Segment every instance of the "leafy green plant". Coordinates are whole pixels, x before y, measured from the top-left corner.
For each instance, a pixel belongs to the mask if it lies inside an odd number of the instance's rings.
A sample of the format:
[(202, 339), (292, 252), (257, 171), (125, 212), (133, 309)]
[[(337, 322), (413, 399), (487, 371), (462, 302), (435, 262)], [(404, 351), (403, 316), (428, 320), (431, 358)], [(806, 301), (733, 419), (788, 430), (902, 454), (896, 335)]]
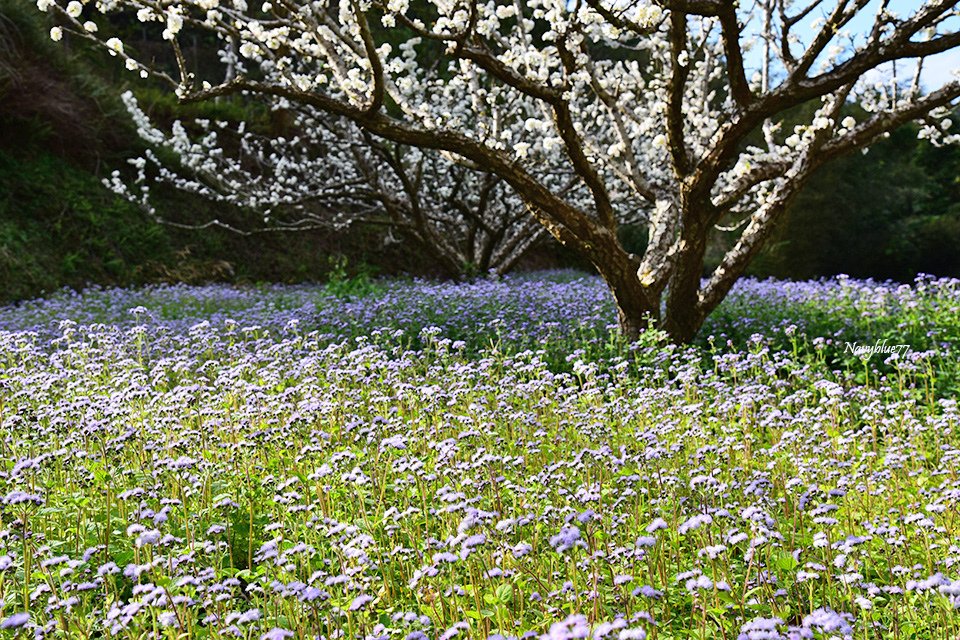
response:
[(374, 272), (373, 268), (366, 264), (352, 265), (347, 257), (341, 254), (330, 256), (328, 260), (329, 269), (324, 287), (327, 292), (336, 297), (348, 300), (355, 298), (359, 298), (369, 295), (377, 290), (377, 286), (373, 279)]

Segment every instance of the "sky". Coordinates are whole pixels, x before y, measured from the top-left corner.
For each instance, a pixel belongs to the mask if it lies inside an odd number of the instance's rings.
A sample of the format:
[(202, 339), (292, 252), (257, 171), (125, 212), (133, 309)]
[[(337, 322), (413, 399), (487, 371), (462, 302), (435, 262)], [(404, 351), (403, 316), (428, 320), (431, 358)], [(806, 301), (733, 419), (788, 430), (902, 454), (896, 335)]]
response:
[[(952, 73), (960, 68), (960, 50), (955, 49), (927, 59), (921, 77), (921, 84), (926, 91), (935, 90), (953, 78)], [(881, 0), (872, 0), (848, 25), (847, 30), (858, 37), (859, 42), (863, 41), (873, 25), (873, 19)], [(819, 17), (825, 18), (830, 10), (835, 6), (835, 2), (827, 1), (794, 27), (793, 33), (799, 37), (803, 43), (808, 43), (816, 32), (812, 24)], [(912, 14), (924, 3), (920, 0), (890, 0), (889, 9), (903, 18)], [(762, 54), (759, 48), (747, 54), (745, 61), (748, 67), (759, 68)], [(902, 62), (899, 68), (901, 76), (912, 78), (914, 70), (913, 62), (906, 68)], [(952, 29), (960, 29), (960, 18), (953, 18), (948, 26)], [(890, 66), (873, 73), (880, 79), (881, 75), (890, 73)], [(759, 30), (759, 25), (748, 25), (746, 32)], [(798, 0), (794, 3), (799, 7), (807, 4), (802, 0)], [(798, 44), (795, 51), (799, 51)], [(812, 71), (816, 72), (816, 65)]]
[(954, 49), (954, 50), (929, 58), (927, 66), (921, 74), (922, 83), (928, 91), (938, 88), (956, 77), (952, 74), (960, 69), (960, 50)]

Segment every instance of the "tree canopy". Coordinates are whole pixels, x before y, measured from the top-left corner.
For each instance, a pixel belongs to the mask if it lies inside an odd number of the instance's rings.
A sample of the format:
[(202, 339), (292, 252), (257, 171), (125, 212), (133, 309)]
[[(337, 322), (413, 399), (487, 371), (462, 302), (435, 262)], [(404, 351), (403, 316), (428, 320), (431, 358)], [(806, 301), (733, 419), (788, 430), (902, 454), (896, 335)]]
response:
[[(955, 2), (930, 0), (900, 16), (885, 2), (842, 0), (799, 4), (781, 0), (737, 4), (715, 0), (671, 0), (627, 4), (589, 0), (570, 3), (551, 0), (500, 2), (431, 0), (415, 7), (406, 1), (270, 2), (252, 8), (243, 0), (152, 1), (114, 0), (90, 4), (39, 0), (40, 9), (55, 9), (70, 30), (97, 41), (133, 71), (167, 80), (184, 102), (238, 93), (257, 95), (344, 119), (366, 134), (397, 144), (441, 152), (466, 167), (496, 176), (511, 187), (542, 227), (595, 265), (608, 283), (619, 307), (622, 330), (632, 336), (653, 319), (679, 341), (689, 340), (770, 237), (779, 218), (817, 169), (832, 159), (863, 149), (909, 121), (920, 122), (919, 135), (938, 143), (950, 141), (948, 110), (960, 96), (958, 80), (924, 92), (920, 72), (926, 59), (960, 45)], [(153, 67), (116, 37), (100, 38), (96, 14), (130, 10), (144, 23), (159, 22), (178, 62), (175, 73)], [(223, 60), (235, 70), (218, 83), (193, 77), (179, 40), (185, 28), (207, 31), (224, 41)], [(738, 238), (705, 281), (701, 282), (709, 239), (720, 227)], [(626, 251), (616, 232), (625, 221), (646, 225), (648, 241), (642, 256)], [(784, 114), (811, 101), (820, 101), (808, 121), (784, 131)], [(756, 70), (746, 59), (750, 47), (762, 51)], [(384, 32), (402, 26), (402, 42)], [(894, 62), (901, 73), (882, 74)], [(759, 131), (763, 143), (749, 143)]]

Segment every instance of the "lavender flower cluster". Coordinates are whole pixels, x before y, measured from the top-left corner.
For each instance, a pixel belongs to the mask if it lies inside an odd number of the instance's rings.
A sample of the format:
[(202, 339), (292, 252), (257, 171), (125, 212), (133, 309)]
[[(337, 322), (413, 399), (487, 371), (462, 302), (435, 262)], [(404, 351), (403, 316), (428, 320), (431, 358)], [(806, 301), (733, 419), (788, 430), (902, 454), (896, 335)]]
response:
[[(392, 283), (367, 300), (346, 302), (309, 287), (252, 289), (169, 287), (65, 293), (0, 312), (0, 631), (44, 637), (362, 638), (367, 639), (542, 638), (551, 640), (727, 637), (742, 640), (821, 638), (956, 637), (960, 630), (959, 411), (955, 399), (939, 393), (922, 355), (860, 379), (851, 371), (819, 368), (775, 348), (732, 350), (705, 365), (700, 349), (652, 345), (599, 362), (571, 350), (569, 374), (549, 367), (546, 345), (582, 336), (583, 326), (607, 327), (611, 311), (596, 280), (559, 274), (544, 282), (521, 278), (462, 285)], [(760, 294), (805, 304), (806, 291), (827, 304), (877, 310), (907, 322), (911, 303), (955, 314), (960, 296), (953, 281), (926, 281), (909, 288), (840, 281), (807, 285), (748, 281), (732, 301), (743, 308), (764, 309)], [(502, 339), (475, 353), (462, 346), (492, 328)], [(532, 348), (505, 352), (503, 342)]]

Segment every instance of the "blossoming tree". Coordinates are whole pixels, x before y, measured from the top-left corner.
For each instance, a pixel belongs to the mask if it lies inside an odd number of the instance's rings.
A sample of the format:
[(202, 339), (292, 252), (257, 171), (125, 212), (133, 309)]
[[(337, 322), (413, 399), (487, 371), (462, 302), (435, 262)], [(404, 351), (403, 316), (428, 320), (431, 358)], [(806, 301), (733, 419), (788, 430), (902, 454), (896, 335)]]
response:
[[(411, 148), (373, 137), (348, 120), (303, 107), (295, 111), (283, 100), (273, 100), (273, 106), (292, 116), (287, 135), (266, 135), (249, 130), (242, 121), (238, 126), (201, 119), (191, 123), (201, 134), (192, 136), (181, 122), (174, 122), (169, 134), (152, 122), (129, 90), (122, 97), (141, 137), (152, 147), (143, 156), (130, 161), (137, 171), (132, 185), (116, 170), (106, 182), (112, 190), (141, 207), (161, 223), (195, 229), (217, 226), (246, 235), (267, 231), (297, 231), (307, 229), (341, 230), (355, 224), (388, 225), (387, 242), (397, 233), (429, 251), (434, 261), (449, 273), (509, 271), (545, 233), (513, 191), (499, 177), (453, 162), (438, 151)], [(151, 185), (157, 181), (202, 197), (259, 212), (264, 218), (253, 227), (242, 227), (216, 219), (196, 223), (161, 218), (151, 202)], [(162, 149), (177, 162), (161, 161), (153, 149)]]
[[(609, 285), (618, 306), (622, 331), (634, 337), (652, 318), (677, 341), (689, 341), (756, 254), (796, 193), (816, 169), (832, 158), (862, 149), (908, 121), (922, 121), (922, 134), (937, 142), (949, 140), (947, 112), (960, 96), (958, 79), (925, 93), (919, 78), (925, 59), (960, 45), (955, 1), (927, 0), (898, 16), (888, 0), (760, 0), (739, 3), (722, 0), (426, 0), (412, 8), (409, 0), (274, 0), (252, 8), (243, 0), (100, 0), (95, 6), (39, 0), (42, 9), (56, 8), (72, 30), (98, 40), (94, 14), (133, 9), (144, 23), (159, 22), (179, 64), (177, 73), (152, 68), (114, 37), (101, 43), (132, 70), (165, 78), (185, 102), (238, 93), (285, 101), (344, 118), (375, 137), (412, 147), (444, 151), (507, 182), (545, 229), (592, 262)], [(193, 77), (177, 39), (185, 27), (213, 32), (251, 64), (250, 70), (214, 84)], [(736, 241), (704, 280), (706, 244), (719, 225), (738, 234)], [(617, 237), (624, 220), (642, 221), (649, 231), (644, 255), (630, 254)], [(819, 105), (812, 119), (790, 131), (781, 131), (785, 112), (812, 101)], [(397, 46), (389, 42), (393, 27), (410, 36)], [(499, 106), (514, 104), (507, 119)]]

